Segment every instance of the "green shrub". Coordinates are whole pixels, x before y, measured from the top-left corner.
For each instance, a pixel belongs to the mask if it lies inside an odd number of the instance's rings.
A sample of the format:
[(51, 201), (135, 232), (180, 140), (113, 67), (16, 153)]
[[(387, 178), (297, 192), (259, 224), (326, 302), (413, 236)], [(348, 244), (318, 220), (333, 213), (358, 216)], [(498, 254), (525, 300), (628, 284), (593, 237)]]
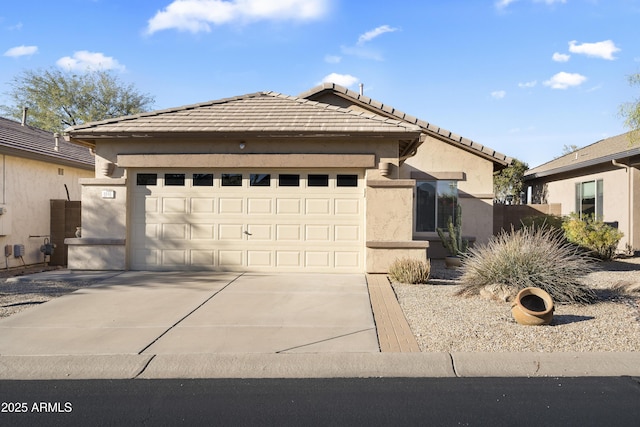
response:
[(603, 221), (595, 219), (593, 215), (585, 216), (580, 219), (577, 213), (572, 213), (564, 222), (562, 226), (567, 240), (591, 252), (592, 255), (603, 260), (611, 260), (615, 254), (618, 243), (624, 234), (615, 228), (604, 223)]
[(553, 229), (562, 229), (563, 219), (561, 216), (550, 214), (546, 214), (544, 215), (540, 215), (525, 217), (521, 221), (523, 227), (531, 227), (538, 228), (547, 227)]
[(418, 284), (427, 283), (428, 279), (429, 279), (431, 266), (429, 260), (425, 262), (420, 260), (409, 258), (401, 258), (394, 261), (389, 268), (388, 274), (392, 281), (401, 283), (412, 284)]
[(581, 282), (579, 278), (591, 271), (592, 259), (585, 255), (575, 246), (565, 241), (561, 231), (544, 228), (527, 228), (505, 232), (493, 237), (488, 243), (469, 249), (468, 255), (464, 257), (462, 268), (461, 289), (458, 293), (462, 295), (476, 295), (494, 288), (512, 298), (522, 289), (528, 287), (538, 287), (544, 289), (556, 302), (591, 302), (595, 297), (595, 293), (586, 285)]

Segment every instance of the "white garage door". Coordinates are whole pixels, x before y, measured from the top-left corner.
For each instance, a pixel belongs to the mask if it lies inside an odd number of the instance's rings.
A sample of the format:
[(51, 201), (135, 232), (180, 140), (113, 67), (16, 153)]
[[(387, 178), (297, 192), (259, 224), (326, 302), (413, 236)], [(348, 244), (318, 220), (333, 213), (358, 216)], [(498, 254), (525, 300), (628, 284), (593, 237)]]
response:
[(364, 197), (363, 171), (352, 170), (336, 172), (319, 169), (311, 171), (269, 170), (217, 170), (179, 170), (163, 171), (135, 170), (129, 171), (132, 201), (130, 247), (131, 268), (138, 270), (200, 270), (346, 272), (364, 272), (364, 243), (363, 239)]

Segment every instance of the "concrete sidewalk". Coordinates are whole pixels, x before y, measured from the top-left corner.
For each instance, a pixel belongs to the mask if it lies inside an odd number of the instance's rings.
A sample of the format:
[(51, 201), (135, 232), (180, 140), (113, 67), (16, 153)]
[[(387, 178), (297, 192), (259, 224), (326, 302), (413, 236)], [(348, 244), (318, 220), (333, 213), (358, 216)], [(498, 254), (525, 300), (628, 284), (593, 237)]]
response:
[(105, 279), (96, 284), (0, 321), (0, 379), (253, 378), (408, 377), (602, 376), (640, 375), (640, 353), (420, 353), (385, 275), (344, 275), (290, 275), (219, 273), (163, 273), (137, 272), (73, 273), (56, 271), (25, 279), (70, 280)]

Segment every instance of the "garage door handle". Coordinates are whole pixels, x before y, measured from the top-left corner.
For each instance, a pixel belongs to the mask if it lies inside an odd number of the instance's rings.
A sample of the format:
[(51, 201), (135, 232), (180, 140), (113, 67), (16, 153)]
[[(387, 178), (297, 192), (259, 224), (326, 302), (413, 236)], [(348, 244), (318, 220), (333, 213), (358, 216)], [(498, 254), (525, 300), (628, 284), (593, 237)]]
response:
[(253, 235), (249, 232), (247, 231), (244, 231), (244, 235), (245, 234), (249, 236)]

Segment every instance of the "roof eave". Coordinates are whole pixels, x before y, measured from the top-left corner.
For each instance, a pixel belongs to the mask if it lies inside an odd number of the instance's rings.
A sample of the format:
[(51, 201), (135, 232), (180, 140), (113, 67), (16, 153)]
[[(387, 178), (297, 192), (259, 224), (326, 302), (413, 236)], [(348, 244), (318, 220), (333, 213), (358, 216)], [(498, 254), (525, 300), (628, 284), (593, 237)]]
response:
[(368, 137), (385, 137), (403, 139), (410, 139), (417, 138), (420, 133), (418, 129), (414, 130), (398, 129), (400, 130), (376, 131), (325, 131), (321, 130), (303, 131), (284, 131), (272, 130), (250, 131), (240, 131), (236, 132), (230, 131), (219, 132), (213, 131), (155, 132), (147, 132), (143, 131), (135, 132), (110, 132), (66, 134), (65, 139), (66, 141), (78, 143), (82, 145), (95, 146), (91, 141), (103, 139), (142, 138), (183, 137), (196, 138), (210, 136), (214, 136), (222, 138), (269, 137), (301, 137), (305, 138), (326, 137), (351, 137), (355, 136)]
[(95, 166), (91, 163), (72, 160), (58, 157), (48, 156), (45, 154), (27, 151), (4, 146), (0, 146), (0, 154), (3, 154), (16, 157), (39, 161), (58, 165), (71, 167), (88, 170), (94, 170)]
[[(446, 134), (442, 134), (443, 129), (438, 127), (431, 128), (431, 124), (420, 120), (416, 118), (387, 105), (385, 105), (370, 98), (333, 83), (324, 83), (316, 87), (299, 95), (302, 98), (309, 98), (326, 92), (330, 92), (342, 98), (355, 102), (366, 109), (374, 108), (379, 114), (389, 118), (398, 119), (420, 127), (423, 133), (449, 144), (453, 143), (468, 152), (494, 162), (494, 171), (500, 170), (507, 167), (512, 163), (513, 159), (496, 151), (492, 150), (485, 146), (462, 137), (457, 140), (451, 137), (452, 132), (445, 131)], [(414, 151), (422, 144), (422, 139), (413, 150)], [(411, 157), (410, 153), (404, 153), (405, 158)], [(473, 145), (480, 146), (474, 149)], [(491, 153), (484, 151), (490, 149)]]
[(640, 148), (635, 148), (633, 149), (600, 157), (586, 161), (570, 165), (567, 165), (547, 170), (524, 175), (523, 178), (526, 181), (558, 174), (577, 170), (601, 164), (609, 163), (613, 160), (619, 160), (640, 154)]

